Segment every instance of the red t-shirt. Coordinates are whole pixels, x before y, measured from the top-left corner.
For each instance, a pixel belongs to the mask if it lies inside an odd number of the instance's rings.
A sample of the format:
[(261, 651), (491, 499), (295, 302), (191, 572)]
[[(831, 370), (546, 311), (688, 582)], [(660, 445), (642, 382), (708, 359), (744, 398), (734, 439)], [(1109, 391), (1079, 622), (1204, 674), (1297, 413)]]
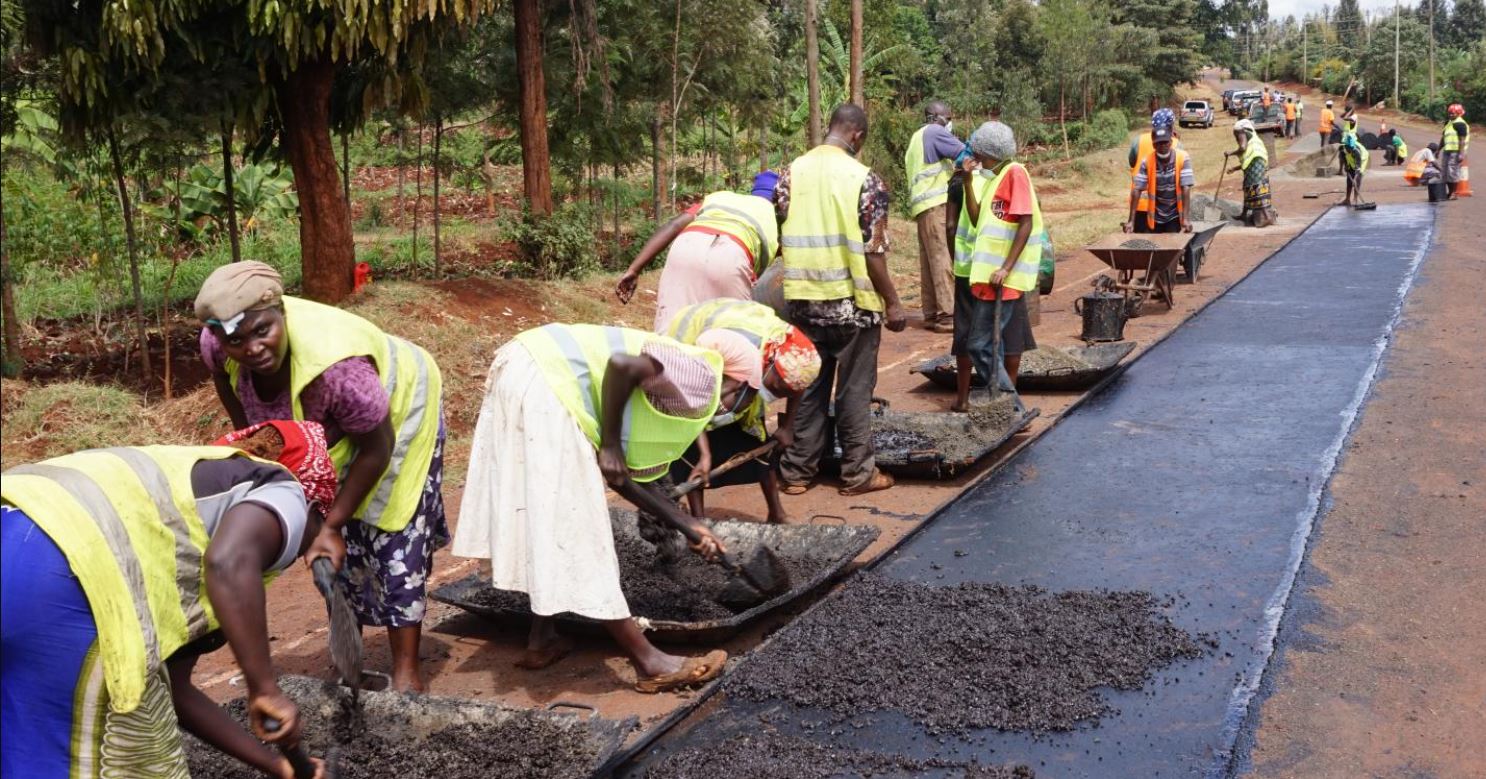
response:
[[(1008, 221), (1015, 217), (1029, 217), (1033, 212), (1033, 194), (1030, 180), (1023, 166), (1017, 165), (1009, 170), (991, 199), (991, 209), (996, 218)], [(983, 300), (994, 300), (996, 296), (990, 284), (977, 284), (972, 286), (972, 294)], [(1020, 291), (1008, 288), (1003, 291), (1002, 300), (1016, 300), (1022, 295)]]

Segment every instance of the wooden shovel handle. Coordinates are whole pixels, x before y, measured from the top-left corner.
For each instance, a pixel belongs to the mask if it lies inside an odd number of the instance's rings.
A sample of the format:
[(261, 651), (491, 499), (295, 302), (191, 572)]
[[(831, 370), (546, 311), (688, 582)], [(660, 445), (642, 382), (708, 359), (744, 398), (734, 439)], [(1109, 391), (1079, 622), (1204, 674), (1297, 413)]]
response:
[[(778, 445), (777, 439), (771, 439), (758, 447), (735, 455), (731, 457), (719, 466), (709, 471), (709, 476), (719, 476), (744, 464), (770, 454)], [(701, 487), (703, 482), (699, 477), (687, 481), (673, 488), (669, 495), (674, 499), (678, 499)]]

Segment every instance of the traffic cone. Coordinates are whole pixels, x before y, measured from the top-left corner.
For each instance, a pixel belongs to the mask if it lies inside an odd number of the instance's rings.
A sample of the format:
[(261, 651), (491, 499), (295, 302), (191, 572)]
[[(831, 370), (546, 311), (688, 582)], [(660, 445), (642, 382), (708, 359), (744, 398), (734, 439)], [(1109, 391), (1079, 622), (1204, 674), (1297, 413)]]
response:
[(1472, 194), (1469, 183), (1469, 176), (1468, 165), (1463, 163), (1461, 167), (1461, 174), (1455, 194), (1459, 197), (1468, 197)]

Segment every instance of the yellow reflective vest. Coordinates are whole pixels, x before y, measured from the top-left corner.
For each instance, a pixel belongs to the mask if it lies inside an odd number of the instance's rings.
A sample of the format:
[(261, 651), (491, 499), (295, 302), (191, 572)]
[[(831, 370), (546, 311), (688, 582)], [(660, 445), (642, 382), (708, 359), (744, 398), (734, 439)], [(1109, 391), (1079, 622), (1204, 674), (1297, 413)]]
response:
[[(1002, 166), (998, 173), (983, 168), (975, 172), (968, 185), (974, 186), (980, 213), (980, 224), (970, 225), (968, 208), (962, 208), (957, 229), (954, 274), (968, 279), (971, 284), (989, 284), (992, 274), (1003, 265), (1011, 250), (1020, 222), (1004, 220), (995, 216), (991, 200), (1013, 167), (1022, 167), (1020, 163), (1011, 162)], [(1047, 238), (1039, 203), (1033, 187), (1032, 231), (1005, 280), (1005, 287), (1027, 293), (1036, 287), (1044, 245)]]
[(1241, 169), (1247, 169), (1256, 160), (1262, 160), (1268, 163), (1267, 148), (1257, 133), (1252, 133), (1243, 150), (1240, 162)]
[(85, 595), (94, 616), (110, 709), (122, 713), (133, 711), (141, 702), (148, 677), (180, 648), (218, 629), (218, 623), (206, 591), (203, 560), (209, 540), (191, 484), (191, 471), (196, 462), (246, 455), (231, 447), (146, 446), (88, 450), (6, 470), (0, 483), (0, 498), (26, 513), (63, 552)]
[[(1462, 119), (1451, 118), (1446, 124), (1443, 132), (1441, 148), (1441, 152), (1457, 152), (1464, 154), (1468, 151), (1469, 135), (1469, 125)], [(1464, 135), (1460, 134), (1457, 129), (1457, 123), (1466, 128)]]
[(695, 419), (672, 416), (655, 408), (641, 389), (635, 388), (622, 411), (621, 435), (626, 461), (636, 481), (651, 481), (665, 474), (664, 467), (680, 458), (709, 422), (720, 399), (723, 364), (721, 355), (710, 350), (696, 348), (667, 337), (627, 328), (579, 324), (550, 324), (517, 334), (516, 339), (525, 346), (539, 367), (548, 384), (596, 450), (602, 444), (601, 432), (603, 416), (615, 410), (603, 408), (603, 380), (611, 357), (617, 354), (639, 355), (647, 343), (658, 341), (703, 361), (712, 369), (714, 376), (710, 411)]
[(954, 171), (953, 160), (943, 159), (933, 163), (925, 163), (923, 141), (928, 125), (913, 133), (905, 158), (905, 168), (909, 182), (911, 215), (915, 218), (924, 211), (947, 202), (949, 184)]
[(778, 244), (778, 223), (772, 202), (761, 197), (720, 190), (706, 196), (691, 226), (724, 233), (738, 240), (751, 255), (755, 277), (761, 274), (775, 255)]
[(856, 306), (862, 310), (880, 312), (886, 307), (867, 274), (864, 237), (859, 221), (859, 208), (862, 188), (870, 172), (867, 167), (838, 147), (823, 144), (795, 159), (790, 166), (790, 195), (788, 216), (782, 227), (780, 239), (784, 274), (784, 292), (786, 300), (834, 300), (853, 298)]
[[(290, 387), (294, 420), (305, 420), (301, 399), (304, 388), (336, 362), (353, 357), (368, 357), (373, 361), (388, 397), (394, 444), (388, 467), (354, 515), (384, 532), (399, 532), (412, 520), (422, 495), (438, 436), (442, 386), (440, 368), (424, 349), (403, 339), (385, 333), (371, 322), (341, 309), (286, 295), (283, 300), (289, 349)], [(329, 450), (343, 482), (355, 453), (355, 445), (345, 436)], [(227, 371), (236, 389), (242, 367), (228, 359)]]
[[(726, 329), (746, 337), (755, 347), (783, 338), (789, 326), (769, 306), (754, 302), (725, 299), (718, 299), (689, 306), (676, 311), (663, 334), (689, 345), (695, 346), (697, 338), (703, 333), (713, 329)], [(760, 396), (755, 395), (752, 403), (737, 416), (744, 430), (762, 440), (767, 437), (765, 422), (766, 405)]]

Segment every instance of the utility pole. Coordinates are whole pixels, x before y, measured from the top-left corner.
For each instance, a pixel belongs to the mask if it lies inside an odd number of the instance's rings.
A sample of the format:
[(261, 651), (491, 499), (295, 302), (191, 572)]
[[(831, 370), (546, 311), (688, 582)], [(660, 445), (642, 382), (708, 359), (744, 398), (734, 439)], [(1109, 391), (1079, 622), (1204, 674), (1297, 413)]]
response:
[[(1400, 56), (1399, 52), (1400, 38), (1400, 15), (1399, 0), (1395, 0), (1395, 65), (1393, 99), (1393, 103), (1392, 107), (1396, 110), (1400, 109), (1399, 88), (1399, 84)], [(1431, 0), (1431, 8), (1433, 3)]]
[(1308, 84), (1309, 79), (1308, 56), (1308, 17), (1304, 17), (1302, 21), (1303, 53), (1302, 84)]
[(849, 53), (850, 81), (850, 100), (865, 110), (866, 106), (864, 90), (863, 53), (863, 0), (851, 0), (851, 27)]
[(1435, 97), (1435, 46), (1434, 23), (1434, 13), (1435, 3), (1431, 0), (1429, 8), (1429, 95), (1431, 104), (1433, 104)]
[(805, 24), (807, 63), (808, 137), (810, 148), (820, 145), (822, 138), (822, 118), (820, 100), (819, 69), (819, 52), (817, 28), (817, 0), (805, 0)]

